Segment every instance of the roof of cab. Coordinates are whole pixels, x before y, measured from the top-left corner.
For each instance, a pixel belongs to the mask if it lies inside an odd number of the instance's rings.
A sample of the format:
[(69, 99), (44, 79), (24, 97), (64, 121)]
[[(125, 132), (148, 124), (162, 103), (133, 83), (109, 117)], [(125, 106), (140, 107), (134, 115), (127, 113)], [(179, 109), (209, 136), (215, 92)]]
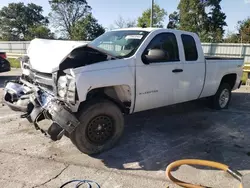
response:
[(131, 28), (127, 28), (115, 29), (111, 31), (116, 31), (131, 30), (144, 31), (151, 32), (159, 30), (166, 31), (168, 31), (176, 33), (181, 32), (179, 33), (194, 34), (196, 33), (181, 30), (175, 29), (159, 28), (153, 27), (155, 28), (149, 27), (144, 28), (140, 27), (133, 27)]
[(159, 31), (160, 32), (171, 32), (177, 34), (177, 33), (180, 34), (185, 34), (190, 35), (197, 38), (198, 40), (199, 38), (199, 37), (197, 33), (181, 30), (176, 29), (160, 28), (156, 28), (148, 27), (144, 28), (140, 27), (134, 27), (130, 28), (127, 28), (115, 29), (111, 31), (130, 31), (128, 30), (133, 31), (133, 30), (136, 31), (143, 31), (150, 32), (150, 33)]
[(156, 30), (163, 29), (161, 28), (155, 28), (149, 27), (145, 28), (139, 27), (133, 27), (131, 28), (126, 28), (116, 29), (112, 30), (115, 31), (130, 30), (137, 30), (150, 32)]

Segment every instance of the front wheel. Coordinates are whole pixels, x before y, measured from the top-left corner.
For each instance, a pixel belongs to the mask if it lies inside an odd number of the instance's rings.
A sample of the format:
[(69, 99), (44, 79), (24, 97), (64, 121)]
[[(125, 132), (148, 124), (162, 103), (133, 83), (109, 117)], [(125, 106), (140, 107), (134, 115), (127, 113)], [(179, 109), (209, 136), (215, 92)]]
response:
[(222, 83), (219, 88), (215, 95), (212, 98), (213, 109), (214, 108), (219, 110), (223, 109), (227, 109), (231, 100), (231, 89), (230, 85), (226, 83)]
[(93, 103), (84, 108), (79, 114), (79, 118), (80, 124), (70, 136), (72, 143), (75, 144), (78, 149), (82, 152), (89, 155), (94, 154), (100, 153), (113, 147), (117, 142), (121, 136), (123, 132), (124, 128), (124, 120), (123, 115), (120, 109), (113, 103), (107, 100), (103, 100)]

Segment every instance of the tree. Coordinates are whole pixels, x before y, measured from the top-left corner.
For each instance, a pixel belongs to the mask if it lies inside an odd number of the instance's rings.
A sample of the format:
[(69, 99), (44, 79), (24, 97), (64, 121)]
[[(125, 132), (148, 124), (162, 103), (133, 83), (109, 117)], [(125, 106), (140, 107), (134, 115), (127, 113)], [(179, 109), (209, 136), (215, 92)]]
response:
[(130, 19), (126, 20), (120, 16), (119, 17), (115, 22), (114, 22), (116, 27), (121, 28), (126, 28), (135, 27), (136, 25), (136, 20), (128, 20)]
[(90, 13), (91, 9), (86, 0), (50, 0), (49, 2), (52, 10), (50, 14), (50, 18), (54, 27), (61, 31), (63, 35), (64, 35), (68, 38), (72, 39), (73, 35), (72, 33), (73, 29), (78, 22), (81, 21)]
[(180, 17), (179, 16), (180, 22), (179, 21), (180, 26), (179, 29), (197, 33), (200, 37), (202, 41), (207, 38), (208, 30), (209, 28), (207, 24), (207, 15), (205, 11), (205, 6), (206, 6), (202, 1), (198, 0), (181, 0), (178, 6), (179, 13)]
[(110, 31), (115, 29), (114, 25), (112, 24), (110, 24), (108, 28), (105, 29), (108, 31)]
[[(224, 33), (224, 26), (227, 26), (226, 21), (225, 23), (226, 15), (221, 10), (221, 5), (220, 7), (221, 0), (181, 0), (178, 6), (179, 16), (178, 16), (178, 12), (172, 15), (171, 14), (171, 18), (175, 24), (178, 23), (179, 24), (178, 28), (184, 30), (197, 33), (200, 37), (202, 42), (222, 42)], [(179, 18), (179, 22), (177, 22), (176, 19)], [(207, 8), (208, 13), (205, 12)]]
[[(154, 3), (154, 8), (153, 23), (153, 27), (161, 27), (161, 28), (163, 27), (163, 23), (165, 18), (166, 15), (167, 17), (167, 13), (166, 10), (160, 7), (159, 5), (155, 4)], [(145, 24), (148, 27), (150, 27), (151, 13), (151, 8), (150, 8), (146, 10), (142, 13), (142, 16), (138, 18), (137, 25), (137, 26), (141, 27)]]
[(42, 26), (46, 27), (48, 23), (48, 19), (42, 15), (43, 10), (42, 7), (32, 3), (28, 4), (27, 6), (22, 3), (11, 3), (4, 7), (0, 10), (0, 36), (1, 34), (3, 40), (19, 40), (26, 37), (29, 33), (29, 29), (32, 27)]
[(228, 32), (226, 38), (225, 36), (224, 42), (229, 43), (239, 43), (240, 42), (240, 38), (237, 34), (232, 32)]
[(167, 28), (173, 29), (177, 29), (179, 26), (179, 19), (180, 21), (179, 17), (179, 13), (176, 11), (175, 11), (169, 15), (169, 22)]
[(250, 43), (250, 17), (242, 21), (239, 21), (238, 23), (238, 27), (239, 33), (241, 37), (241, 41), (244, 43)]
[(237, 33), (231, 33), (233, 32), (228, 33), (228, 34), (224, 41), (230, 43), (250, 43), (250, 17), (242, 21), (238, 21), (238, 23), (236, 27), (237, 29)]
[(76, 40), (85, 40), (90, 41), (96, 38), (105, 32), (105, 29), (99, 24), (98, 23), (96, 19), (91, 15), (93, 14), (90, 14), (85, 17), (87, 18), (84, 18), (75, 23), (73, 27), (71, 29), (71, 39)]
[(209, 0), (207, 1), (207, 5), (210, 9), (210, 13), (209, 11), (208, 16), (207, 25), (209, 25), (209, 39), (206, 39), (210, 42), (222, 42), (224, 33), (225, 33), (224, 26), (227, 26), (227, 23), (225, 22), (226, 16), (221, 10), (221, 5), (220, 7), (221, 0)]
[(51, 39), (52, 39), (56, 38), (54, 37), (54, 33), (51, 32), (50, 29), (44, 26), (40, 25), (41, 26), (31, 27), (28, 29), (28, 34), (29, 35), (25, 36), (25, 40), (31, 40), (35, 38)]

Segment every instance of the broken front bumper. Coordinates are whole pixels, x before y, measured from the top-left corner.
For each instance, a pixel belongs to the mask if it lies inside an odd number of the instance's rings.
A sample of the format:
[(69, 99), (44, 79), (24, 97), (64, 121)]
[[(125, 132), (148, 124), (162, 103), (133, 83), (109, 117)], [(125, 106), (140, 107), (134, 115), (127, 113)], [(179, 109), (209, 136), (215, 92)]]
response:
[(52, 128), (49, 134), (57, 139), (52, 140), (57, 140), (61, 138), (65, 133), (66, 130), (69, 134), (73, 132), (76, 127), (78, 126), (79, 122), (76, 117), (64, 103), (58, 100), (50, 94), (43, 90), (38, 87), (34, 86), (33, 88), (26, 86), (20, 81), (8, 81), (5, 86), (4, 98), (3, 99), (4, 103), (8, 105), (12, 110), (26, 113), (20, 117), (26, 118), (32, 123), (34, 124), (35, 128), (40, 130), (47, 135), (48, 131), (42, 130), (37, 123), (45, 119), (49, 119), (53, 121), (52, 126), (56, 124), (57, 128), (56, 130)]

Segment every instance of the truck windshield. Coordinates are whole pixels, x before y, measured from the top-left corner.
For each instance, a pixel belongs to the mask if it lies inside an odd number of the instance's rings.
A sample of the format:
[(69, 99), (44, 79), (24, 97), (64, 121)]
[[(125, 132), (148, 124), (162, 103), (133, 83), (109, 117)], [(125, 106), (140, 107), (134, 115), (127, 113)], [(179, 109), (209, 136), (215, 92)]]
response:
[(144, 31), (128, 30), (124, 30), (120, 31), (110, 31), (105, 33), (94, 40), (88, 44), (89, 46), (100, 50), (108, 53), (115, 57), (120, 58), (128, 57), (133, 55), (140, 45), (144, 39), (145, 39), (149, 32)]

